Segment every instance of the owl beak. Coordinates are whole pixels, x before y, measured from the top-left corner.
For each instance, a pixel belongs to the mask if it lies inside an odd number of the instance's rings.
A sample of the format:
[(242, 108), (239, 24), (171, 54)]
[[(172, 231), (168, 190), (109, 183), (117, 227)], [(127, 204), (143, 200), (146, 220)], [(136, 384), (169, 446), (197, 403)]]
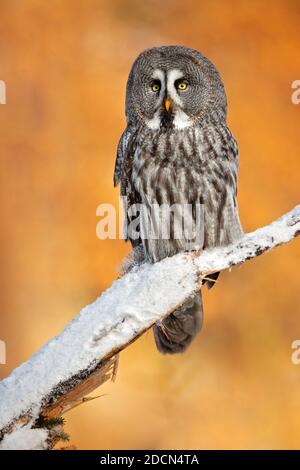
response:
[(171, 107), (171, 100), (168, 98), (166, 98), (165, 101), (165, 108), (168, 113)]

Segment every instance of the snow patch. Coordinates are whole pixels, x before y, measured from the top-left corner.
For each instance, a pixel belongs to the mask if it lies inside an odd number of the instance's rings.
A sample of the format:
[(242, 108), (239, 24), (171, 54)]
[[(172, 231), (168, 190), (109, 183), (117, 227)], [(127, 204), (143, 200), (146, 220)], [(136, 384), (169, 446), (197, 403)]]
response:
[(0, 444), (0, 450), (46, 450), (48, 446), (47, 444), (48, 432), (44, 429), (31, 429), (29, 425), (22, 427), (16, 427), (10, 434), (6, 434)]

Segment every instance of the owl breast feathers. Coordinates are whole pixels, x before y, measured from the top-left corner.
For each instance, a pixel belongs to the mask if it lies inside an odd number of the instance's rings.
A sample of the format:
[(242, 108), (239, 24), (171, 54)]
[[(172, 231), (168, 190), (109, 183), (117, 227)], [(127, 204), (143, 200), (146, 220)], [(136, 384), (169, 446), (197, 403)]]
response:
[[(114, 179), (115, 185), (120, 182), (125, 211), (125, 224), (126, 236), (135, 248), (142, 250), (144, 259), (153, 263), (195, 246), (202, 249), (229, 244), (242, 236), (236, 199), (237, 189), (238, 151), (236, 142), (226, 123), (227, 102), (223, 83), (214, 65), (197, 51), (178, 46), (165, 46), (147, 50), (138, 57), (133, 65), (127, 84), (126, 103), (127, 127), (119, 141)], [(179, 311), (177, 315), (155, 329), (156, 344), (162, 352), (176, 352), (184, 350), (202, 324), (202, 303), (198, 299)], [(192, 231), (181, 229), (187, 218), (187, 227), (192, 223)], [(136, 219), (139, 213), (138, 225)]]

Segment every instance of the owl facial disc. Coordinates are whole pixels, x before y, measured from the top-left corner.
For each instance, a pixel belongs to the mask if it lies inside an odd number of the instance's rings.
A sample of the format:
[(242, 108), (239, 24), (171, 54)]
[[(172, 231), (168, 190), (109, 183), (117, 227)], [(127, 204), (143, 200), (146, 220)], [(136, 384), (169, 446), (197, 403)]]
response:
[(163, 127), (179, 129), (183, 129), (191, 125), (191, 121), (188, 115), (183, 111), (183, 103), (176, 88), (176, 85), (180, 79), (184, 80), (184, 73), (178, 69), (162, 70), (157, 68), (153, 73), (152, 77), (157, 83), (158, 91), (156, 107), (153, 117), (146, 120), (146, 123), (149, 128), (153, 130)]

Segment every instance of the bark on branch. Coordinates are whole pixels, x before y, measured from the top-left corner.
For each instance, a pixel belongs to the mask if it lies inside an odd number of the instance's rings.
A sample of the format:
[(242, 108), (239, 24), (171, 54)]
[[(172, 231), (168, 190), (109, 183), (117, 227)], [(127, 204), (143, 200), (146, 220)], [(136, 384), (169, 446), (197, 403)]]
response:
[(55, 441), (62, 436), (60, 418), (66, 411), (88, 400), (86, 396), (105, 381), (115, 377), (118, 353), (139, 337), (157, 321), (168, 315), (201, 289), (202, 280), (213, 272), (225, 270), (242, 263), (291, 240), (300, 234), (300, 205), (271, 224), (246, 235), (240, 241), (229, 246), (212, 249), (200, 253), (194, 252), (178, 254), (153, 265), (145, 264), (134, 269), (118, 280), (92, 304), (84, 308), (76, 318), (65, 328), (63, 332), (48, 343), (28, 361), (21, 365), (7, 378), (0, 383), (0, 437), (3, 447), (18, 445), (18, 439), (11, 437), (22, 430), (34, 434), (37, 430), (47, 431), (47, 441), (43, 448), (52, 446)]

